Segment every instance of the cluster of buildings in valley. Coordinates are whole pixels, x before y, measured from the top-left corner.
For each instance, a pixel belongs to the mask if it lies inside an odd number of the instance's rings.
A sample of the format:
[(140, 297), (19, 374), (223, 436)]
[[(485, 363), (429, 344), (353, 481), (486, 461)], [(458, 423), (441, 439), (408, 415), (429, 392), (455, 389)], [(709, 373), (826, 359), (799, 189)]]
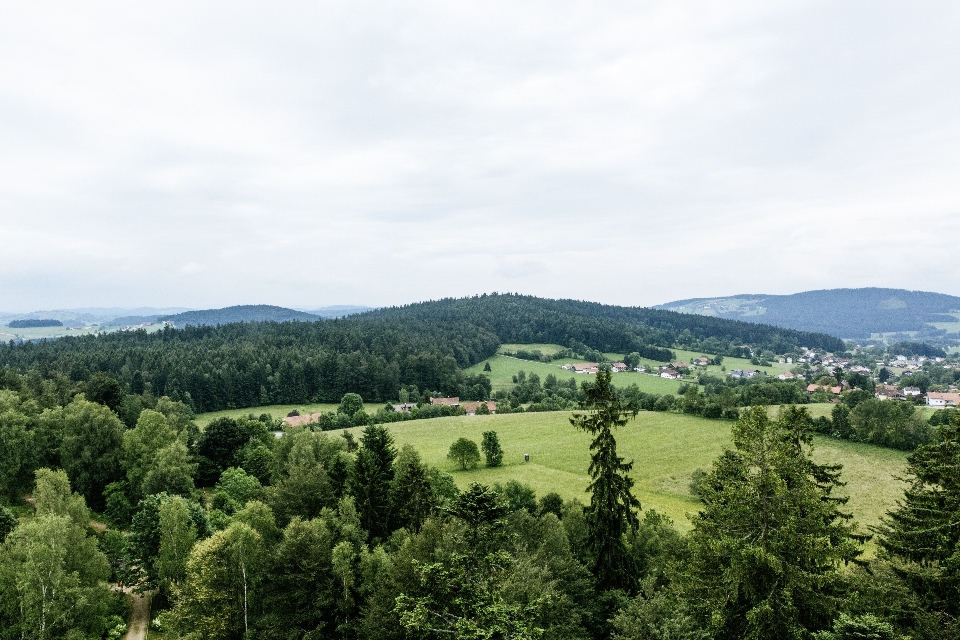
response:
[[(496, 413), (497, 405), (495, 401), (469, 401), (461, 402), (459, 397), (430, 397), (429, 400), (431, 405), (458, 407), (462, 408), (467, 415), (475, 415), (481, 405), (485, 405), (490, 414)], [(411, 412), (417, 405), (410, 403), (403, 403), (401, 404), (392, 405), (393, 409), (398, 412)]]

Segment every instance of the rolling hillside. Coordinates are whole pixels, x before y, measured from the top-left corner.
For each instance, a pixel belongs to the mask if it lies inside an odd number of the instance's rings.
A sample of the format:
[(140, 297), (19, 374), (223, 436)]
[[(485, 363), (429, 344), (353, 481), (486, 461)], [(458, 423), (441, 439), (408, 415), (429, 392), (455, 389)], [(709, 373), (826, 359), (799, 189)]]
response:
[(310, 322), (322, 319), (317, 315), (282, 307), (267, 305), (240, 305), (217, 309), (189, 311), (173, 315), (165, 316), (158, 319), (173, 322), (175, 327), (229, 324), (241, 322), (275, 322), (298, 321)]
[(960, 339), (960, 297), (928, 292), (880, 288), (861, 288), (811, 291), (788, 295), (743, 294), (725, 297), (680, 300), (660, 305), (654, 308), (692, 314), (767, 324), (802, 331), (820, 332), (843, 338), (863, 339), (875, 334), (907, 333), (926, 342), (952, 345)]

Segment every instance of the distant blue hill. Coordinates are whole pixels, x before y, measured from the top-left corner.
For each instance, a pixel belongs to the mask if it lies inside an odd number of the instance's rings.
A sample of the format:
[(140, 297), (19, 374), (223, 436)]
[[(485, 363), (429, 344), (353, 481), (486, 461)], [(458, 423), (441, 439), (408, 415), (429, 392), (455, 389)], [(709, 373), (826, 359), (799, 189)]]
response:
[(189, 311), (173, 315), (163, 316), (158, 320), (171, 321), (176, 328), (191, 325), (213, 325), (243, 322), (259, 322), (270, 321), (274, 322), (297, 321), (312, 322), (322, 319), (319, 315), (304, 312), (282, 307), (267, 305), (241, 305), (217, 309)]
[(372, 307), (357, 305), (334, 305), (313, 309), (302, 309), (302, 311), (325, 318), (338, 318), (374, 310)]
[(865, 339), (874, 334), (902, 333), (929, 343), (956, 344), (960, 341), (960, 297), (937, 293), (884, 288), (859, 288), (819, 290), (785, 295), (745, 294), (723, 297), (680, 300), (656, 306), (660, 309), (773, 325), (797, 330), (819, 332), (847, 339)]

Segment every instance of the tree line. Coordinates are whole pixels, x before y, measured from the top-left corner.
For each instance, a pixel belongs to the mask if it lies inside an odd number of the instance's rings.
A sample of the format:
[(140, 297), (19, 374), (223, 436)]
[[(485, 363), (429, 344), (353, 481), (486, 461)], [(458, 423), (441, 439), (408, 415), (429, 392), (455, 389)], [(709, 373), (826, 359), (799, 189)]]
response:
[(395, 399), (398, 388), (411, 386), (449, 396), (472, 397), (474, 385), (461, 370), (494, 355), (502, 343), (525, 342), (557, 343), (578, 351), (637, 353), (666, 358), (672, 345), (689, 346), (706, 344), (719, 353), (738, 352), (745, 343), (780, 352), (800, 346), (843, 348), (836, 338), (752, 324), (638, 308), (624, 308), (574, 301), (548, 300), (516, 295), (489, 295), (379, 310), (342, 319), (313, 322), (263, 322), (169, 328), (151, 334), (141, 331), (71, 337), (33, 343), (0, 345), (0, 365), (20, 374), (32, 374), (42, 380), (61, 378), (60, 385), (83, 382), (99, 372), (118, 380), (131, 395), (146, 392), (184, 402), (198, 412), (286, 403), (336, 402), (346, 393), (357, 393), (373, 403)]

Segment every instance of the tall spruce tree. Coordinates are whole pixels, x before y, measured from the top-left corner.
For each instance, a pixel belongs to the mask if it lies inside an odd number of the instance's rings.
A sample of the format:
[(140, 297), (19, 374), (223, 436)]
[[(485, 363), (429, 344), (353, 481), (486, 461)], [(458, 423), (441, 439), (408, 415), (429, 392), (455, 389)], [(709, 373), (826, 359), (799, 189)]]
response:
[(890, 511), (880, 527), (879, 544), (894, 562), (894, 570), (918, 597), (927, 613), (957, 619), (960, 614), (960, 519), (960, 417), (955, 417), (951, 424), (941, 427), (938, 441), (918, 448), (908, 459), (908, 473), (913, 479), (898, 508)]
[(392, 515), (391, 484), (394, 478), (394, 460), (397, 455), (392, 436), (386, 428), (380, 425), (372, 425), (364, 429), (351, 480), (351, 492), (355, 498), (362, 526), (369, 534), (371, 540), (385, 540), (392, 530)]
[(701, 485), (702, 511), (693, 518), (694, 529), (688, 538), (690, 557), (681, 582), (686, 599), (718, 640), (749, 638), (804, 638), (814, 631), (828, 629), (837, 612), (846, 586), (839, 565), (858, 559), (865, 536), (856, 534), (856, 525), (839, 509), (845, 500), (830, 495), (839, 483), (839, 467), (816, 465), (810, 458), (810, 437), (803, 426), (810, 421), (805, 411), (791, 408), (772, 421), (763, 406), (745, 411), (733, 430), (735, 449), (724, 452)]
[(590, 505), (585, 509), (589, 533), (590, 545), (594, 559), (594, 574), (601, 589), (630, 588), (635, 580), (624, 538), (625, 534), (638, 529), (640, 503), (632, 493), (633, 481), (628, 474), (634, 465), (618, 455), (613, 428), (625, 426), (629, 419), (636, 416), (637, 410), (624, 407), (611, 383), (611, 372), (607, 369), (598, 372), (594, 384), (583, 384), (585, 399), (581, 406), (590, 412), (574, 415), (570, 420), (575, 427), (593, 435), (589, 472), (592, 479), (586, 490), (591, 493)]

